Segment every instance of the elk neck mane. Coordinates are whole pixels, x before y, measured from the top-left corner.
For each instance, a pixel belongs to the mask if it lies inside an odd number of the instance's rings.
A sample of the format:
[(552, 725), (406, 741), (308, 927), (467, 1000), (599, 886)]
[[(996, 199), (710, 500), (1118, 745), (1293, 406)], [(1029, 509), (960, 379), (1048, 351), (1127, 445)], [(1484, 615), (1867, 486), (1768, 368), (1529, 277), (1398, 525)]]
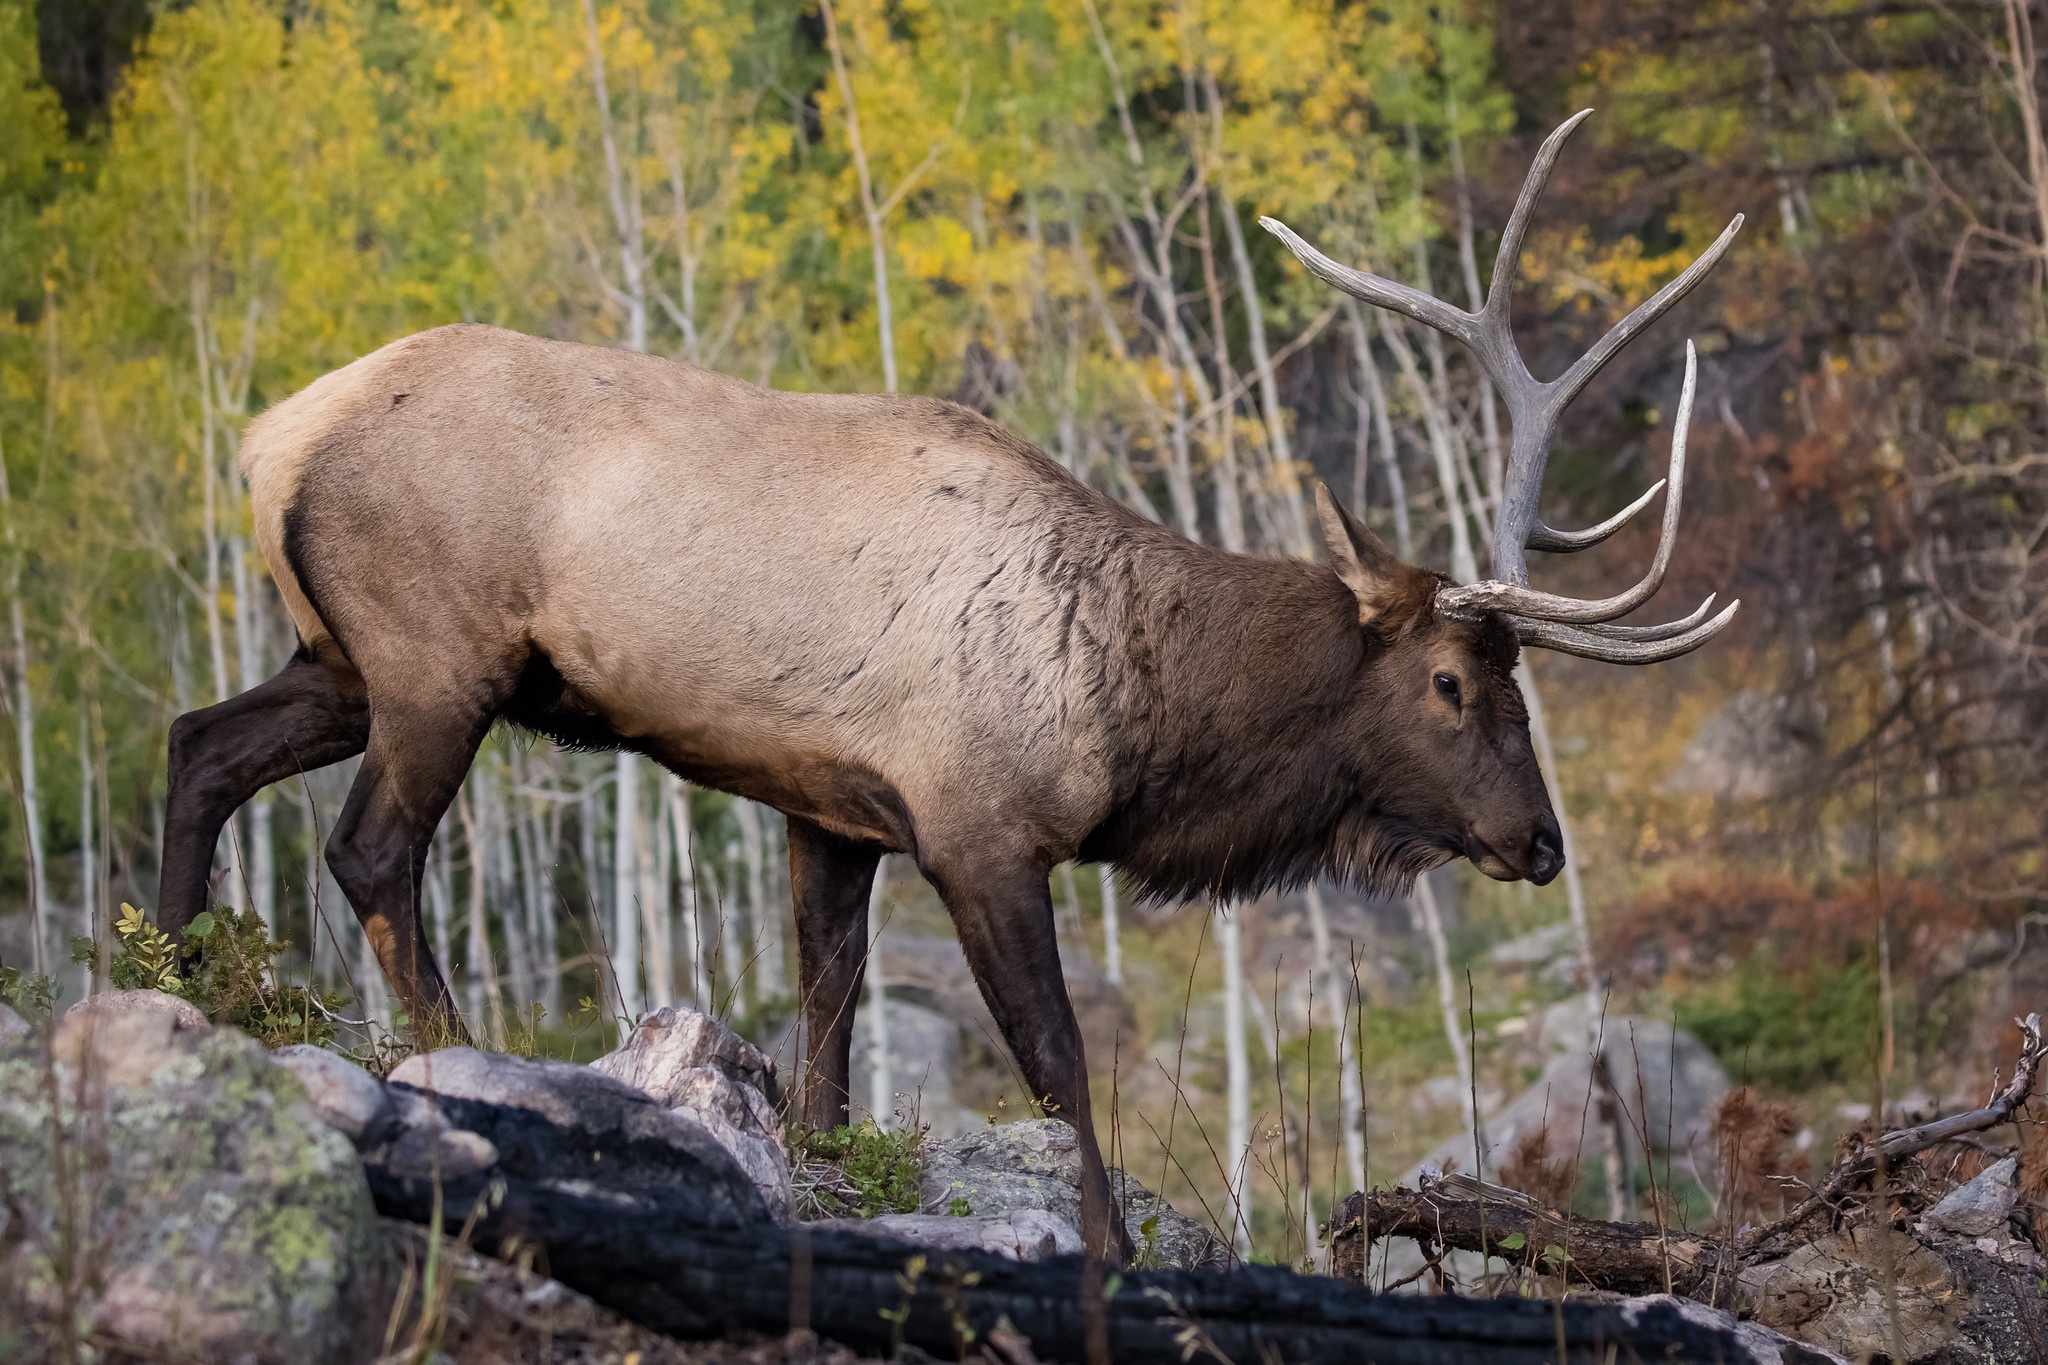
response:
[(1418, 875), (1457, 856), (1382, 812), (1396, 784), (1423, 776), (1357, 763), (1373, 732), (1401, 721), (1374, 689), (1369, 654), (1394, 648), (1402, 636), (1428, 622), (1437, 576), (1415, 569), (1414, 591), (1372, 627), (1360, 626), (1356, 599), (1329, 568), (1299, 560), (1224, 553), (1152, 527), (1143, 550), (1104, 586), (1125, 599), (1116, 614), (1131, 625), (1128, 667), (1144, 678), (1142, 705), (1125, 708), (1124, 769), (1112, 814), (1083, 843), (1080, 856), (1114, 862), (1153, 901), (1248, 897), (1326, 876), (1375, 892), (1405, 890)]

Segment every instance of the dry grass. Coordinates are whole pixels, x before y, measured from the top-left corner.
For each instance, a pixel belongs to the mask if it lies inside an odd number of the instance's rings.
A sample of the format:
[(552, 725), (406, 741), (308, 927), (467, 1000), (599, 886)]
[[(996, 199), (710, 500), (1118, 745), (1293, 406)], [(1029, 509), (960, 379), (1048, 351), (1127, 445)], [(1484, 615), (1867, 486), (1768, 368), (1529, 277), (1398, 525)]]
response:
[(1740, 1086), (1728, 1092), (1717, 1109), (1712, 1129), (1721, 1186), (1721, 1200), (1731, 1216), (1775, 1216), (1783, 1202), (1784, 1179), (1792, 1174), (1793, 1160), (1790, 1145), (1799, 1129), (1798, 1115), (1790, 1104), (1763, 1098), (1750, 1086)]
[(1578, 1174), (1577, 1163), (1553, 1156), (1551, 1131), (1546, 1125), (1521, 1136), (1495, 1174), (1498, 1183), (1526, 1194), (1552, 1209), (1567, 1209), (1577, 1188)]

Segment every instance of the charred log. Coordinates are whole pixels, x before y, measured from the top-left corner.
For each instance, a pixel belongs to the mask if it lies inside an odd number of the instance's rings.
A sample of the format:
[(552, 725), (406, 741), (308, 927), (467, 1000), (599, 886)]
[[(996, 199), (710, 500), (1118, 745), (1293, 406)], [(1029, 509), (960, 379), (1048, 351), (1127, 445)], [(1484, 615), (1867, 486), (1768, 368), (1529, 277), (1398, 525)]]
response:
[(1115, 1273), (1073, 1257), (1026, 1265), (978, 1253), (936, 1255), (866, 1237), (775, 1226), (747, 1216), (714, 1190), (699, 1195), (679, 1181), (624, 1190), (602, 1187), (587, 1174), (632, 1154), (604, 1150), (627, 1139), (561, 1129), (532, 1111), (442, 1097), (445, 1120), (488, 1141), (498, 1157), (490, 1166), (436, 1181), (374, 1149), (364, 1154), (372, 1190), (383, 1213), (464, 1235), (484, 1252), (528, 1263), (646, 1327), (686, 1340), (807, 1329), (864, 1353), (889, 1354), (905, 1343), (945, 1359), (963, 1358), (1009, 1326), (1045, 1361), (1115, 1360), (1121, 1365), (1182, 1365), (1198, 1357), (1225, 1362), (1438, 1362), (1448, 1357), (1506, 1365), (1558, 1360), (1560, 1337), (1569, 1361), (1605, 1361), (1615, 1352), (1644, 1359), (1733, 1362), (1755, 1358), (1727, 1323), (1704, 1322), (1672, 1302), (1620, 1306), (1375, 1294), (1356, 1284), (1258, 1266), (1227, 1273), (1165, 1272)]

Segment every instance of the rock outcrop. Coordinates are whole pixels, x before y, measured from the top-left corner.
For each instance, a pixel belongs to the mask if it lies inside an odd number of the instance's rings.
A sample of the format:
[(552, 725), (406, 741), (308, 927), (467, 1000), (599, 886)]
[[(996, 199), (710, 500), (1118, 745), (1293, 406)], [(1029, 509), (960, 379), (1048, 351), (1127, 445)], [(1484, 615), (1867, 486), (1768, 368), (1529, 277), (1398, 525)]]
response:
[(49, 1042), (20, 1030), (0, 1046), (0, 1318), (24, 1325), (34, 1341), (60, 1350), (64, 1338), (92, 1341), (105, 1352), (156, 1359), (307, 1363), (357, 1360), (375, 1352), (374, 1304), (380, 1292), (374, 1209), (354, 1149), (316, 1115), (300, 1082), (245, 1035), (192, 1022), (168, 997), (121, 991), (68, 1010)]
[[(963, 1206), (973, 1215), (1004, 1214), (1027, 1209), (1043, 1210), (1078, 1228), (1080, 1220), (1080, 1156), (1073, 1128), (1063, 1121), (1047, 1119), (984, 1127), (931, 1148), (921, 1183), (926, 1210), (943, 1211)], [(1232, 1259), (1226, 1245), (1132, 1178), (1112, 1170), (1112, 1192), (1123, 1209), (1131, 1243), (1144, 1263), (1182, 1269), (1212, 1269), (1227, 1266)]]

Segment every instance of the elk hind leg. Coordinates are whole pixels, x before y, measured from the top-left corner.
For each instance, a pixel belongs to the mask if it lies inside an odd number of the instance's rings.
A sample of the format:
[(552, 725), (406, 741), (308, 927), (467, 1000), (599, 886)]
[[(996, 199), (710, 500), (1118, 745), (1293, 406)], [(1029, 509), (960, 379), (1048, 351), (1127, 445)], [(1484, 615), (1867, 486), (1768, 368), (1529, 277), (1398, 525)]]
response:
[(787, 822), (790, 875), (799, 953), (799, 991), (805, 1019), (806, 1059), (801, 1087), (804, 1126), (815, 1131), (847, 1124), (849, 1116), (850, 1051), (854, 1010), (866, 969), (868, 902), (881, 852), (879, 846), (830, 833), (810, 821), (791, 816)]
[(467, 1034), (428, 941), (420, 914), (421, 877), (431, 840), (462, 782), (491, 723), (491, 715), (468, 700), (436, 706), (381, 700), (374, 706), (365, 760), (327, 846), (329, 866), (357, 914), (380, 965), (408, 1011), (413, 1036), (434, 1045), (467, 1042)]
[(157, 925), (176, 942), (184, 926), (207, 907), (215, 852), (221, 831), (236, 810), (265, 787), (300, 773), (339, 762), (363, 751), (370, 729), (365, 688), (354, 668), (331, 645), (319, 654), (302, 648), (273, 678), (230, 700), (179, 716), (169, 730), (166, 807), (157, 910)]

